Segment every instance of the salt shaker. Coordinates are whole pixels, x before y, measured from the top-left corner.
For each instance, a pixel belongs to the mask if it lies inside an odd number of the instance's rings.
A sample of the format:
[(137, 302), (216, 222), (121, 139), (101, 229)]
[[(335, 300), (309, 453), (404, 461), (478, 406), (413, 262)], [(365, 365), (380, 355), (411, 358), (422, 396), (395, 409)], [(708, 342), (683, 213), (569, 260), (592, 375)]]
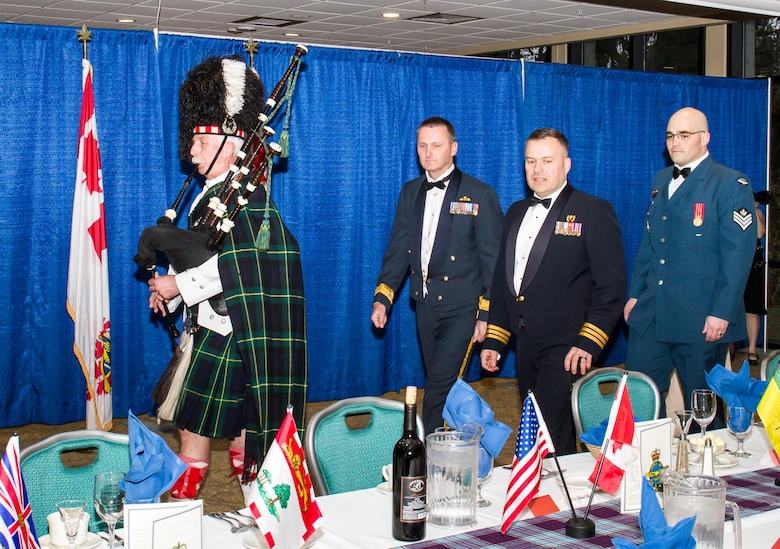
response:
[(713, 476), (715, 475), (714, 470), (714, 455), (712, 441), (710, 438), (705, 439), (705, 444), (702, 459), (702, 475)]

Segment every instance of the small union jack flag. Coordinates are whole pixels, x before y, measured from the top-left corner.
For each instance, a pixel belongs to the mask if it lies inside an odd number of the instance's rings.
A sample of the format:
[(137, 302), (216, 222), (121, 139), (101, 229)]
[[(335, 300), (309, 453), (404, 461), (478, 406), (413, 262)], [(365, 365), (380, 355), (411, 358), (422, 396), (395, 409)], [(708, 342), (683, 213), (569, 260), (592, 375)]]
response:
[(19, 437), (15, 433), (9, 440), (0, 468), (0, 546), (4, 548), (29, 549), (41, 549), (35, 530), (32, 517), (32, 512), (20, 467), (19, 454)]

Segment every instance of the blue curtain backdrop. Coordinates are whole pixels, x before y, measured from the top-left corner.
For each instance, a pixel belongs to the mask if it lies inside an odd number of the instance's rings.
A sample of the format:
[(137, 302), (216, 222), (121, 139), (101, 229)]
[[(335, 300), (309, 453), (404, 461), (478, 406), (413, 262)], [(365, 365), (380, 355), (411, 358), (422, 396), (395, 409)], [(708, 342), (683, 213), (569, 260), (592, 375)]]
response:
[[(373, 292), (401, 184), (419, 174), (413, 135), (420, 120), (438, 114), (454, 122), (459, 142), (458, 166), (497, 188), (503, 209), (527, 194), (523, 171), (523, 140), (533, 130), (546, 125), (564, 130), (570, 141), (573, 166), (569, 181), (577, 188), (610, 199), (620, 217), (629, 271), (638, 246), (652, 175), (668, 163), (663, 137), (668, 116), (683, 105), (696, 106), (709, 115), (713, 157), (748, 174), (756, 189), (766, 188), (767, 82), (631, 72), (493, 60), (311, 47), (300, 75), (291, 119), (290, 156), (275, 167), (272, 195), (301, 246), (307, 297), (310, 369), (309, 401), (382, 393), (412, 383), (423, 385), (422, 368), (407, 285), (401, 290), (384, 334), (373, 331), (369, 318)], [(4, 263), (0, 359), (5, 367), (0, 386), (0, 427), (36, 422), (60, 423), (84, 418), (84, 380), (72, 351), (73, 327), (65, 309), (68, 255), (81, 93), (81, 48), (74, 28), (0, 24), (0, 82), (4, 91), (0, 121), (0, 165), (7, 204), (0, 216), (0, 256)], [(94, 30), (88, 53), (94, 67), (94, 89), (105, 186), (111, 293), (115, 417), (126, 417), (128, 407), (139, 413), (151, 410), (150, 392), (170, 358), (171, 349), (163, 324), (148, 312), (145, 276), (132, 262), (139, 234), (168, 208), (190, 168), (177, 155), (177, 90), (190, 68), (209, 55), (243, 54), (243, 41), (160, 34), (157, 49), (153, 33)], [(269, 90), (287, 67), (295, 46), (261, 42), (255, 67)], [(603, 363), (621, 363), (625, 355), (625, 340), (621, 326)], [(514, 358), (511, 352), (500, 375), (514, 375)], [(469, 379), (480, 377), (478, 365), (472, 360)]]

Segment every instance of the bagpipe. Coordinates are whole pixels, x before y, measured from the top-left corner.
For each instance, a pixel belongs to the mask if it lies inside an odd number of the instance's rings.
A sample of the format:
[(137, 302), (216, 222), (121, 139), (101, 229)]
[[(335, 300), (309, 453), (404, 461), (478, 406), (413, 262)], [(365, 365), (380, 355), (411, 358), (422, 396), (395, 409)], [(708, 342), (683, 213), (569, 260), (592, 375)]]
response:
[[(275, 156), (284, 156), (285, 152), (282, 146), (268, 140), (276, 133), (270, 124), (285, 102), (289, 117), (289, 104), (301, 64), (301, 59), (308, 51), (304, 45), (297, 45), (289, 65), (269, 96), (255, 126), (246, 137), (225, 179), (209, 202), (203, 214), (191, 224), (191, 228), (185, 230), (174, 225), (178, 209), (191, 183), (198, 167), (187, 178), (172, 205), (157, 221), (157, 225), (145, 228), (139, 238), (135, 263), (154, 274), (157, 266), (158, 252), (165, 255), (170, 265), (178, 272), (200, 265), (219, 252), (224, 239), (234, 226), (237, 217), (259, 185), (267, 183)], [(180, 335), (173, 318), (166, 311), (170, 336), (174, 339)], [(266, 234), (268, 230), (267, 218), (264, 222)]]

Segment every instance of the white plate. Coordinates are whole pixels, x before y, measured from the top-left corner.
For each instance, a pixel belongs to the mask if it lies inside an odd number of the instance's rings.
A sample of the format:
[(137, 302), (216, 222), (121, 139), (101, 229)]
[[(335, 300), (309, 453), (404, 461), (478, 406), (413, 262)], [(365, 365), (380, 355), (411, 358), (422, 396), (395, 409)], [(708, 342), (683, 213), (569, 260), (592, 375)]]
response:
[(243, 537), (242, 542), (245, 548), (250, 549), (268, 549), (268, 546), (264, 538), (262, 537), (258, 528), (253, 528), (248, 531), (248, 533)]
[[(588, 479), (588, 477), (582, 476), (572, 476), (564, 475), (565, 477), (566, 485), (570, 491), (575, 490), (579, 491), (584, 490), (590, 491), (593, 485)], [(555, 480), (557, 485), (563, 488), (563, 481), (559, 475), (556, 475)], [(596, 491), (600, 491), (600, 488), (596, 487)]]
[[(268, 545), (260, 532), (259, 528), (253, 528), (243, 537), (242, 542), (243, 546), (247, 549), (268, 549)], [(301, 549), (306, 549), (311, 547), (315, 542), (317, 538), (316, 532), (308, 541), (301, 546)]]
[[(729, 468), (738, 465), (739, 459), (727, 453), (725, 453), (714, 456), (714, 468)], [(702, 455), (691, 453), (689, 456), (689, 463), (694, 465), (701, 464)]]
[[(101, 539), (96, 533), (88, 532), (84, 543), (80, 545), (76, 545), (74, 549), (92, 549), (97, 547), (101, 544)], [(50, 535), (45, 535), (38, 538), (42, 549), (68, 549), (68, 545), (63, 546), (55, 545), (50, 542)]]
[(392, 495), (392, 488), (389, 482), (390, 481), (385, 481), (376, 486), (376, 488), (380, 493), (388, 495)]

